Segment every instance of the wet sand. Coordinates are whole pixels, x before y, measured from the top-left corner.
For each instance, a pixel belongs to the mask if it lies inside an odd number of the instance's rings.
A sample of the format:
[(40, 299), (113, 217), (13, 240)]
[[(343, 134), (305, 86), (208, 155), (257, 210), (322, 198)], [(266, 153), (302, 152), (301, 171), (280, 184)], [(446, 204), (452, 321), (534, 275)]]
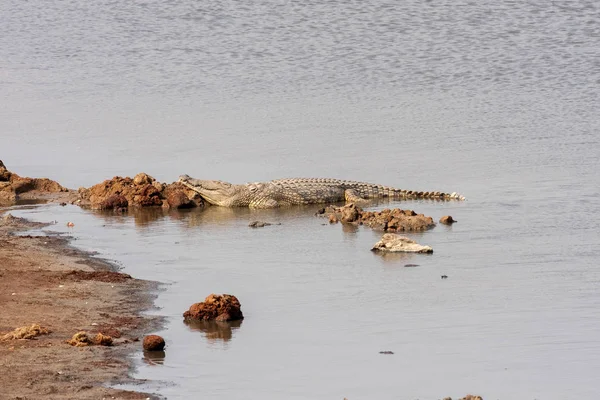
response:
[[(14, 233), (41, 226), (26, 220), (9, 216), (5, 209), (0, 211), (0, 337), (16, 328), (38, 324), (51, 332), (32, 339), (0, 340), (0, 383), (3, 399), (103, 399), (135, 399), (158, 398), (149, 394), (107, 388), (106, 384), (137, 383), (128, 376), (132, 368), (128, 355), (141, 348), (141, 338), (161, 321), (140, 314), (153, 306), (152, 291), (157, 287), (154, 282), (139, 280), (118, 272), (115, 265), (69, 246), (69, 240), (58, 235), (42, 236), (16, 236)], [(73, 347), (65, 342), (81, 330), (94, 335), (99, 332), (114, 337), (113, 346)]]

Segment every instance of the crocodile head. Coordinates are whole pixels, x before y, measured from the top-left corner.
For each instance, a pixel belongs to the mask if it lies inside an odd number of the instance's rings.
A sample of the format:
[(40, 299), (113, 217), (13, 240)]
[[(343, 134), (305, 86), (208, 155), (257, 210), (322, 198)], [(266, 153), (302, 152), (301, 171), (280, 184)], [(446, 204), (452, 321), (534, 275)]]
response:
[(203, 180), (191, 178), (187, 175), (181, 175), (178, 181), (187, 187), (197, 192), (207, 201), (212, 204), (222, 206), (231, 206), (239, 195), (240, 189), (239, 185), (235, 185), (230, 183), (217, 180)]

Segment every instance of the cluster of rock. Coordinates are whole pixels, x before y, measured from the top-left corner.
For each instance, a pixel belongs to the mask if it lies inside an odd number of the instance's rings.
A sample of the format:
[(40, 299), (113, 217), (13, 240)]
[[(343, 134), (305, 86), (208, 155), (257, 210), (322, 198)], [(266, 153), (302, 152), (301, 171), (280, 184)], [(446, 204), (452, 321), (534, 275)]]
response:
[(10, 171), (5, 167), (4, 163), (0, 160), (0, 202), (13, 202), (20, 199), (31, 198), (43, 198), (45, 195), (53, 193), (69, 193), (69, 189), (65, 188), (55, 181), (45, 178), (34, 178), (22, 177)]
[(130, 207), (139, 207), (158, 206), (166, 208), (191, 208), (205, 205), (202, 199), (198, 194), (179, 183), (165, 184), (144, 173), (139, 173), (134, 178), (118, 176), (88, 188), (79, 188), (79, 195), (80, 205), (102, 210), (113, 210), (121, 211)]
[(183, 315), (185, 321), (208, 321), (212, 320), (219, 321), (230, 321), (241, 320), (244, 318), (239, 300), (235, 296), (226, 294), (221, 295), (211, 294), (202, 302), (193, 304)]
[[(458, 400), (482, 400), (484, 399), (480, 396), (468, 394), (464, 397)], [(452, 400), (452, 398), (451, 397), (447, 397), (442, 400)]]
[(358, 225), (365, 225), (370, 227), (375, 230), (387, 232), (422, 231), (434, 228), (435, 224), (432, 218), (423, 214), (418, 214), (411, 210), (393, 209), (385, 209), (381, 211), (364, 211), (359, 207), (352, 203), (340, 207), (332, 206), (319, 210), (318, 214), (323, 214), (328, 217), (330, 223), (335, 223), (339, 222)]

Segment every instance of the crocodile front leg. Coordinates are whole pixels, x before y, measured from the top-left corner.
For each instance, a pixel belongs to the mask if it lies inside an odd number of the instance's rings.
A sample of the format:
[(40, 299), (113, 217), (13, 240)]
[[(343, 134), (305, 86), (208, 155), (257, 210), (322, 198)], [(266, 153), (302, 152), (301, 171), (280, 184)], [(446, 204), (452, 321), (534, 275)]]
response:
[(360, 196), (360, 194), (354, 189), (346, 189), (344, 193), (346, 202), (353, 203), (364, 203), (368, 202), (368, 200)]

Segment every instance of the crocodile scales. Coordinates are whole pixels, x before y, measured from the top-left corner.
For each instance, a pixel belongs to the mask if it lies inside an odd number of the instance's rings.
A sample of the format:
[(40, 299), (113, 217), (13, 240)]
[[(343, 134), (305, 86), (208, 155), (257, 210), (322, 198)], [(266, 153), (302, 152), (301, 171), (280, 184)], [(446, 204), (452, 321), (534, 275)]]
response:
[(387, 198), (400, 200), (408, 199), (465, 200), (459, 193), (429, 192), (404, 190), (381, 185), (363, 182), (323, 178), (294, 178), (243, 184), (238, 185), (216, 180), (201, 180), (192, 178), (187, 175), (181, 175), (179, 180), (182, 184), (198, 193), (209, 203), (220, 206), (233, 207), (273, 208), (283, 206), (342, 202), (340, 201), (359, 202), (371, 199), (378, 199)]

